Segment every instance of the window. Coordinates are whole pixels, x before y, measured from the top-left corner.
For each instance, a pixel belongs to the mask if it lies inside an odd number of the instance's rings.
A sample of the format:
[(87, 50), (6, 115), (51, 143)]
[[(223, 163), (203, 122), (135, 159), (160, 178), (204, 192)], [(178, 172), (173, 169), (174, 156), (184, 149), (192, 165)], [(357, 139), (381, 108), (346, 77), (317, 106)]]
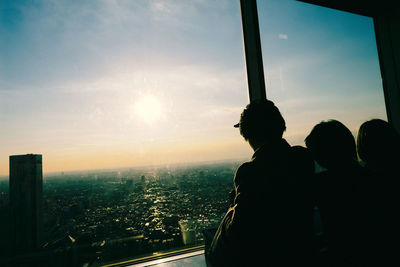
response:
[(367, 120), (374, 118), (386, 119), (386, 113), (375, 38), (373, 22), (371, 18), (295, 1), (257, 1), (258, 7), (260, 31), (267, 91), (267, 97), (277, 104), (286, 120), (287, 126), (285, 136), (291, 144), (305, 145), (303, 141), (314, 125), (323, 120), (336, 119), (342, 122), (355, 134), (362, 123)]
[[(236, 1), (190, 1), (156, 0), (122, 1), (89, 1), (74, 3), (69, 1), (22, 3), (0, 3), (0, 121), (3, 126), (0, 130), (0, 213), (4, 219), (10, 217), (8, 170), (9, 155), (32, 153), (43, 154), (43, 219), (40, 245), (32, 255), (31, 251), (15, 253), (11, 245), (11, 220), (0, 221), (0, 247), (5, 253), (0, 262), (13, 263), (24, 261), (41, 262), (50, 260), (53, 265), (81, 265), (102, 264), (203, 245), (202, 230), (217, 226), (226, 209), (228, 193), (232, 188), (232, 179), (239, 162), (250, 157), (251, 151), (233, 127), (248, 99), (246, 89), (239, 7)], [(320, 121), (332, 118), (341, 120), (355, 133), (362, 122), (371, 118), (386, 118), (372, 19), (292, 1), (257, 1), (268, 98), (275, 102), (288, 122), (285, 136), (291, 144), (301, 144), (313, 126)]]
[(2, 3), (0, 26), (0, 120), (2, 124), (0, 144), (0, 182), (1, 218), (7, 218), (11, 211), (9, 207), (9, 155), (33, 153), (43, 155), (43, 220), (42, 241), (35, 254), (11, 252), (11, 221), (1, 220), (1, 247), (8, 252), (2, 261), (17, 262), (28, 256), (30, 261), (52, 260), (53, 266), (76, 264), (113, 262), (123, 259), (203, 244), (202, 229), (216, 227), (226, 209), (228, 194), (232, 188), (233, 174), (240, 161), (251, 156), (251, 151), (233, 127), (248, 100), (243, 59), (241, 24), (238, 2), (232, 1), (153, 1), (47, 1)]

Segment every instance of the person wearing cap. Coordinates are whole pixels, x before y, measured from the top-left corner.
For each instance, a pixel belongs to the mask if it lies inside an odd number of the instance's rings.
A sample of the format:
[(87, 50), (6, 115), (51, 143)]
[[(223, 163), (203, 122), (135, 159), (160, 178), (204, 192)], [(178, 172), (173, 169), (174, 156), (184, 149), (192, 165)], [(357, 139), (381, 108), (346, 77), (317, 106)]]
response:
[(234, 193), (233, 202), (224, 217), (215, 235), (210, 247), (206, 252), (206, 261), (208, 266), (281, 266), (310, 264), (312, 257), (312, 229), (313, 203), (311, 192), (311, 181), (314, 171), (314, 163), (307, 150), (299, 146), (291, 147), (282, 136), (286, 128), (285, 121), (278, 109), (271, 100), (257, 100), (246, 106), (241, 115), (239, 123), (233, 126), (240, 129), (240, 133), (254, 151), (251, 160), (242, 164), (237, 170), (234, 179)]

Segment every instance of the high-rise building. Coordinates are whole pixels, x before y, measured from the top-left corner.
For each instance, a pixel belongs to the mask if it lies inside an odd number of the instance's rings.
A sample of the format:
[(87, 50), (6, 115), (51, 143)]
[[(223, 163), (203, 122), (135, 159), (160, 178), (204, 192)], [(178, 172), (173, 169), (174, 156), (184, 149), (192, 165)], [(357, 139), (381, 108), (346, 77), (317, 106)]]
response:
[(184, 244), (184, 245), (188, 245), (196, 243), (197, 239), (196, 238), (196, 231), (195, 226), (196, 228), (195, 222), (192, 220), (180, 220), (178, 223), (180, 227), (182, 236), (182, 240)]
[(42, 203), (43, 205), (42, 188), (43, 179), (42, 170), (42, 155), (26, 154), (28, 155), (20, 155), (10, 156), (10, 199), (12, 232), (11, 236), (13, 248), (19, 252), (29, 252), (37, 249), (41, 246), (42, 238)]

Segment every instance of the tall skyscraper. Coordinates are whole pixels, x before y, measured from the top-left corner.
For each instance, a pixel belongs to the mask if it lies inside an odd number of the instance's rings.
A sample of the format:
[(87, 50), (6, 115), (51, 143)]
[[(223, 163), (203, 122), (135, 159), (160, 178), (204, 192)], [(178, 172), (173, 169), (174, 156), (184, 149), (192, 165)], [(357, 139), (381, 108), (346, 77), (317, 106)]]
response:
[(11, 236), (14, 249), (19, 252), (29, 252), (37, 249), (41, 246), (42, 238), (42, 205), (43, 201), (42, 192), (43, 177), (42, 172), (42, 155), (26, 154), (28, 155), (22, 155), (10, 156), (10, 199), (12, 227), (12, 232)]

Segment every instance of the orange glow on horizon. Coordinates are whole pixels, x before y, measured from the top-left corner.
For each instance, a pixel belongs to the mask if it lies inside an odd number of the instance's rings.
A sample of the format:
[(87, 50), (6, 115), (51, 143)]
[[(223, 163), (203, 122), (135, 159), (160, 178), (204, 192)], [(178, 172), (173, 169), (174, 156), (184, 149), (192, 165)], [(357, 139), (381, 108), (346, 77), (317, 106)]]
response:
[[(137, 147), (118, 149), (112, 149), (104, 151), (82, 151), (78, 154), (74, 153), (66, 154), (62, 155), (54, 153), (43, 153), (43, 173), (54, 172), (88, 170), (129, 167), (135, 167), (157, 165), (186, 163), (190, 163), (219, 160), (247, 158), (251, 157), (252, 152), (247, 143), (239, 138), (222, 140), (210, 140), (197, 143), (174, 144), (163, 145), (159, 146)], [(0, 169), (0, 173), (4, 175), (8, 174), (8, 164), (7, 168)]]

